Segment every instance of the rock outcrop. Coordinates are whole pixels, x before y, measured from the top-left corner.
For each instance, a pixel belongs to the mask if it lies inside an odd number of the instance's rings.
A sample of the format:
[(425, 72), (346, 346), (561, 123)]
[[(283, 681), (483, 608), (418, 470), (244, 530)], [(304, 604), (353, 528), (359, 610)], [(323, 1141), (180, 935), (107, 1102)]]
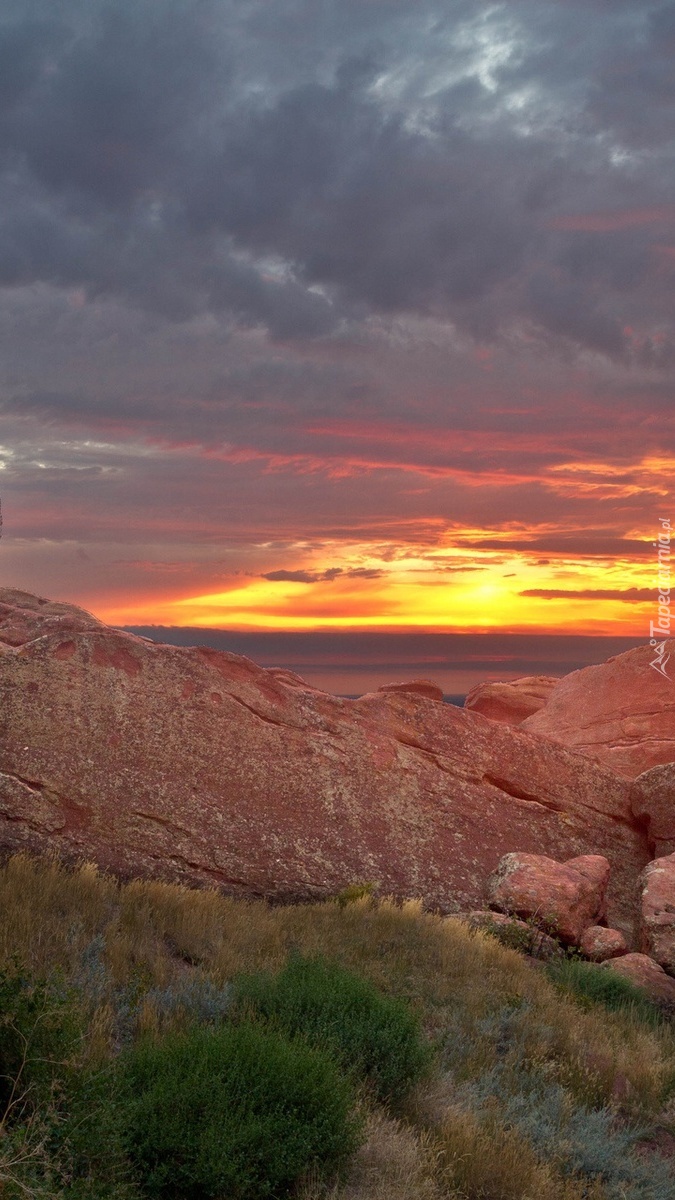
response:
[(632, 938), (635, 881), (650, 857), (646, 833), (633, 821), (627, 780), (552, 740), (443, 703), (423, 691), (384, 690), (349, 701), (314, 690), (291, 672), (266, 670), (240, 656), (208, 649), (167, 647), (108, 628), (80, 609), (0, 590), (0, 842), (5, 850), (51, 850), (65, 857), (85, 857), (119, 873), (218, 885), (233, 893), (281, 898), (327, 896), (356, 881), (376, 881), (384, 893), (419, 897), (443, 911), (465, 911), (480, 906), (484, 881), (506, 852), (518, 850), (562, 860), (601, 852), (613, 866), (607, 906), (610, 922)]
[(534, 676), (521, 678), (510, 682), (492, 682), (480, 683), (470, 690), (465, 699), (465, 707), (491, 719), (514, 725), (520, 724), (523, 720), (545, 706), (552, 691), (559, 681), (558, 677), (548, 676)]
[(524, 853), (509, 853), (502, 858), (496, 870), (487, 881), (486, 894), (490, 907), (522, 919), (531, 919), (549, 933), (553, 933), (564, 943), (578, 945), (585, 930), (600, 921), (605, 915), (605, 898), (610, 875), (610, 863), (601, 855), (583, 855), (561, 863), (544, 856)]
[(602, 663), (565, 675), (553, 688), (545, 705), (523, 721), (519, 728), (551, 738), (576, 750), (626, 776), (632, 778), (655, 766), (675, 760), (675, 639), (666, 643), (664, 655), (665, 675), (651, 667), (655, 657), (654, 649), (647, 643)]
[(641, 900), (640, 948), (652, 958), (669, 974), (675, 976), (675, 853), (650, 862), (640, 878)]
[(645, 825), (653, 854), (657, 857), (667, 856), (675, 851), (675, 762), (669, 762), (650, 769), (637, 776), (631, 787), (630, 798), (632, 812), (637, 821)]

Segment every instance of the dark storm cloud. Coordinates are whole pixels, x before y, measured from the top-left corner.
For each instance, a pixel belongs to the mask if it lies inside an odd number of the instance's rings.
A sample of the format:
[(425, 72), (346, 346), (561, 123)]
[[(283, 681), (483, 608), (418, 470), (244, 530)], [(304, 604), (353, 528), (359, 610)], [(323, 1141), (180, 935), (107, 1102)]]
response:
[(661, 4), (638, 6), (637, 36), (631, 41), (613, 47), (593, 83), (589, 96), (588, 108), (590, 116), (600, 127), (612, 129), (626, 144), (639, 147), (657, 147), (673, 139), (672, 117), (675, 100), (675, 78), (673, 72), (673, 58), (675, 54), (675, 8), (671, 2)]
[[(158, 546), (225, 547), (244, 576), (330, 585), (332, 568), (301, 550), (312, 539), (437, 548), (456, 534), (458, 550), (609, 558), (651, 554), (639, 537), (661, 504), (674, 430), (675, 250), (672, 54), (673, 7), (656, 0), (511, 0), (503, 5), (466, 0), (51, 0), (4, 0), (0, 7), (0, 450), (9, 530), (46, 556), (66, 533), (90, 546), (118, 536), (152, 558)], [(326, 563), (342, 560), (331, 545)]]
[(539, 597), (545, 599), (616, 599), (626, 602), (636, 603), (653, 602), (655, 594), (654, 590), (643, 588), (632, 587), (625, 589), (578, 589), (574, 590), (556, 589), (529, 589), (518, 593), (524, 596)]
[(290, 582), (311, 583), (332, 582), (337, 579), (353, 578), (374, 579), (382, 576), (386, 572), (376, 568), (354, 568), (350, 569), (338, 568), (330, 568), (323, 571), (293, 570), (280, 569), (262, 574), (261, 578), (274, 582)]
[[(631, 201), (633, 173), (595, 137), (595, 169), (587, 155), (595, 133), (604, 128), (622, 136), (624, 111), (640, 112), (641, 129), (656, 108), (649, 144), (662, 143), (674, 96), (666, 71), (673, 21), (668, 6), (617, 7), (615, 19), (586, 5), (583, 48), (574, 36), (576, 5), (433, 5), (313, 3), (290, 0), (270, 6), (197, 0), (39, 3), (9, 4), (0, 18), (1, 141), (6, 169), (0, 247), (0, 281), (11, 286), (36, 280), (86, 287), (90, 295), (115, 294), (177, 322), (203, 311), (228, 312), (245, 325), (260, 323), (280, 339), (321, 335), (365, 311), (445, 314), (480, 337), (493, 336), (500, 325), (519, 316), (533, 319), (551, 334), (612, 356), (625, 351), (621, 320), (598, 295), (595, 284), (608, 270), (607, 245), (597, 238), (575, 257), (574, 234), (545, 233), (546, 216), (563, 208)], [(617, 291), (632, 286), (644, 271), (644, 247), (630, 228), (612, 257)], [(655, 203), (664, 181), (643, 169), (643, 189)], [(569, 127), (563, 144), (558, 131), (586, 111), (586, 122)], [(520, 94), (527, 85), (541, 92), (525, 106)], [(485, 51), (492, 41), (497, 48), (493, 68)], [(644, 65), (655, 58), (655, 79)]]

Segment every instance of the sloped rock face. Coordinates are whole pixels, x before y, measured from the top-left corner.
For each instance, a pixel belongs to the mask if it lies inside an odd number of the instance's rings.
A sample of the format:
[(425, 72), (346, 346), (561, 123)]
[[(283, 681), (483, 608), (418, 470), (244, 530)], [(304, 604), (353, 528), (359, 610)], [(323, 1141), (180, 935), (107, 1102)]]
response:
[(605, 913), (605, 897), (610, 875), (610, 863), (601, 855), (580, 856), (561, 863), (546, 856), (522, 853), (510, 853), (504, 856), (487, 882), (486, 897), (490, 906), (504, 913), (532, 920), (568, 944), (578, 944), (585, 930), (603, 918)]
[(509, 682), (492, 682), (480, 683), (470, 690), (465, 699), (465, 707), (487, 717), (507, 724), (518, 725), (525, 719), (545, 706), (552, 691), (559, 681), (558, 677), (548, 676), (532, 676), (519, 679)]
[[(377, 881), (384, 892), (421, 898), (447, 912), (478, 907), (484, 882), (504, 853), (516, 849), (564, 860), (584, 853), (603, 853), (613, 866), (608, 908), (612, 923), (631, 936), (634, 883), (649, 857), (646, 835), (632, 823), (627, 781), (562, 746), (414, 692), (376, 692), (351, 702), (312, 689), (290, 671), (266, 671), (244, 658), (215, 650), (168, 647), (112, 630), (71, 606), (55, 606), (0, 591), (0, 606), (12, 635), (0, 644), (0, 842), (5, 849), (53, 850), (65, 857), (84, 856), (115, 872), (218, 885), (231, 892), (279, 899), (328, 895), (356, 881)], [(16, 640), (23, 621), (27, 640)]]
[(666, 642), (664, 658), (666, 676), (654, 669), (655, 650), (647, 643), (596, 666), (588, 667), (565, 676), (554, 687), (545, 706), (522, 722), (520, 728), (558, 741), (631, 778), (655, 766), (675, 760), (675, 639)]
[(644, 772), (635, 779), (631, 787), (630, 798), (632, 812), (637, 821), (644, 824), (648, 834), (652, 851), (655, 857), (667, 856), (675, 851), (675, 762), (668, 762)]
[(106, 629), (103, 623), (84, 610), (73, 605), (50, 601), (16, 589), (0, 589), (0, 642), (10, 646), (19, 646), (48, 633), (82, 632), (88, 629)]

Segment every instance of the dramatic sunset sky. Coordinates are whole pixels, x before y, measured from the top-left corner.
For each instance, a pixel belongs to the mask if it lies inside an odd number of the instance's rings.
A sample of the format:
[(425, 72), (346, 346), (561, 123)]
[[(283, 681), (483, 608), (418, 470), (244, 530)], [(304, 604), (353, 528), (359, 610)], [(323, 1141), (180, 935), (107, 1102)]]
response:
[(656, 604), (654, 540), (671, 508), (675, 460), (675, 4), (635, 0), (0, 0), (0, 490), (4, 518), (1, 583), (83, 605), (108, 622), (194, 642), (206, 627), (213, 643), (291, 666), (323, 686), (348, 693), (393, 678), (424, 674), (456, 693), (481, 678), (567, 670), (646, 640)]

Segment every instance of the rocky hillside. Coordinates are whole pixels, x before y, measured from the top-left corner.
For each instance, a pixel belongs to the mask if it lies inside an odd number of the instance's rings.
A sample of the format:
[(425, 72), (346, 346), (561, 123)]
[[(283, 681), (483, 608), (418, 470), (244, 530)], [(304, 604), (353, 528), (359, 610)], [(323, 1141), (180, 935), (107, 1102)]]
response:
[[(321, 897), (357, 881), (375, 881), (386, 894), (417, 897), (444, 912), (480, 905), (485, 880), (506, 852), (530, 852), (563, 861), (585, 854), (603, 854), (612, 866), (606, 919), (632, 940), (636, 878), (655, 854), (652, 807), (641, 784), (532, 728), (566, 680), (552, 688), (547, 706), (519, 727), (446, 704), (433, 685), (403, 684), (347, 701), (316, 690), (290, 672), (262, 668), (243, 657), (204, 648), (175, 648), (110, 629), (78, 608), (4, 588), (0, 593), (0, 840), (4, 849), (54, 850), (64, 859), (86, 858), (118, 873), (217, 885), (232, 893), (279, 899)], [(659, 701), (659, 736), (666, 762), (675, 733), (675, 708)], [(662, 683), (645, 665), (643, 689), (637, 693), (645, 718)], [(614, 673), (636, 650), (592, 671)], [(662, 792), (659, 788), (658, 836), (664, 833)]]

